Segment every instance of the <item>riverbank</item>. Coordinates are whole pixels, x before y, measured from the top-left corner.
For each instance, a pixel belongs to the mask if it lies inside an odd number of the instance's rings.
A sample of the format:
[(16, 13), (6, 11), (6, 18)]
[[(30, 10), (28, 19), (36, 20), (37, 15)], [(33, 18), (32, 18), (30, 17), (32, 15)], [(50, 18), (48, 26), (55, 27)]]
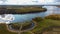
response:
[(48, 10), (46, 8), (38, 7), (34, 7), (30, 6), (32, 7), (24, 7), (14, 8), (10, 7), (12, 8), (8, 7), (10, 8), (4, 7), (6, 8), (0, 7), (0, 14), (23, 14), (34, 13), (44, 12)]
[[(13, 33), (21, 33), (24, 34), (27, 33), (28, 34), (28, 33), (31, 33), (31, 34), (40, 34), (45, 31), (46, 29), (49, 28), (50, 26), (59, 26), (60, 27), (60, 20), (55, 17), (54, 18), (58, 20), (51, 19), (53, 16), (51, 16), (49, 15), (49, 17), (48, 16), (45, 17), (46, 18), (36, 17), (32, 19), (32, 23), (34, 23), (34, 26), (31, 28), (29, 30), (27, 27), (26, 30), (23, 28), (23, 30), (21, 30), (22, 28), (19, 29), (19, 31), (11, 30), (9, 29), (8, 25), (4, 25), (5, 29), (7, 28), (8, 31), (10, 31), (8, 32), (9, 33), (9, 32), (13, 32)], [(28, 24), (30, 24), (28, 21), (25, 26), (25, 23), (23, 24), (24, 27), (28, 26)], [(60, 15), (57, 14), (57, 15), (53, 15), (56, 16), (60, 18), (59, 16), (60, 16)], [(48, 17), (47, 19), (46, 17)], [(6, 28), (5, 26), (7, 26)], [(4, 30), (1, 30), (4, 31)], [(52, 17), (50, 18), (50, 17)], [(57, 16), (58, 15), (58, 16)], [(19, 23), (18, 24), (19, 24)], [(21, 24), (21, 23), (20, 23)], [(30, 27), (30, 26), (29, 26)], [(2, 28), (1, 29), (2, 29)], [(3, 28), (4, 29), (4, 28)], [(2, 33), (3, 33), (3, 32)]]
[[(0, 29), (3, 31), (0, 31), (0, 33), (5, 34), (9, 34), (7, 33), (12, 34), (18, 34), (20, 32), (27, 32), (28, 31), (34, 29), (35, 26), (31, 27), (33, 28), (25, 29), (27, 30), (23, 30), (19, 31), (21, 30), (16, 31), (14, 30), (10, 30), (8, 24), (4, 23), (0, 23), (0, 27), (2, 27)], [(28, 26), (28, 24), (27, 24), (23, 26)], [(31, 31), (30, 33), (32, 33)], [(34, 24), (35, 25), (35, 22)], [(33, 25), (33, 24), (32, 24), (32, 25)]]
[[(31, 32), (35, 34), (38, 33), (38, 34), (41, 33), (44, 28), (47, 28), (51, 26), (57, 26), (55, 25), (60, 26), (60, 21), (54, 20), (46, 19), (42, 22), (38, 22), (34, 21), (35, 24), (36, 22), (36, 24), (35, 28), (31, 30), (27, 30), (26, 32), (30, 31)], [(7, 33), (11, 32), (16, 33), (16, 32), (8, 30), (6, 31), (10, 31)], [(4, 34), (2, 32), (0, 33)], [(4, 27), (6, 26), (5, 24)], [(23, 31), (22, 33), (24, 34)], [(5, 30), (1, 30), (3, 31)], [(24, 30), (24, 32), (25, 32), (25, 31)]]
[[(41, 17), (39, 18), (38, 16), (38, 20), (36, 19), (37, 20), (32, 20), (38, 25), (30, 32), (33, 32), (35, 34), (41, 34), (41, 32), (44, 31), (42, 30), (51, 26), (60, 26), (60, 20), (56, 20), (50, 19), (45, 19), (45, 17), (42, 21)], [(34, 19), (35, 19), (35, 18), (34, 17)]]
[[(37, 23), (31, 22), (27, 22), (22, 24), (20, 23), (12, 23), (7, 25), (8, 30), (12, 32), (18, 32), (20, 28), (22, 33), (23, 32), (31, 30), (35, 28), (36, 24)], [(21, 27), (22, 25), (22, 29)]]

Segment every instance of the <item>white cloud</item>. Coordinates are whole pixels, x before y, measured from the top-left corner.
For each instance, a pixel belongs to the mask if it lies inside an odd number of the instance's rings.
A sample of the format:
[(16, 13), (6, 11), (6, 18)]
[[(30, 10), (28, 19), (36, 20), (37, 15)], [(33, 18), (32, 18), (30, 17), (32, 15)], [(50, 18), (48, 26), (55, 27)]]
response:
[[(15, 21), (15, 17), (11, 14), (7, 14), (3, 15), (0, 15), (0, 23), (6, 23), (7, 24), (13, 21), (14, 19)], [(1, 17), (4, 16), (6, 17)]]
[[(37, 4), (35, 5), (40, 4), (56, 4), (53, 2), (57, 2), (54, 0), (8, 0), (3, 4), (15, 5), (32, 5)], [(0, 5), (2, 2), (3, 1), (0, 1)]]
[(17, 0), (7, 0), (6, 4), (17, 4)]
[(0, 1), (0, 4), (4, 2), (2, 1)]

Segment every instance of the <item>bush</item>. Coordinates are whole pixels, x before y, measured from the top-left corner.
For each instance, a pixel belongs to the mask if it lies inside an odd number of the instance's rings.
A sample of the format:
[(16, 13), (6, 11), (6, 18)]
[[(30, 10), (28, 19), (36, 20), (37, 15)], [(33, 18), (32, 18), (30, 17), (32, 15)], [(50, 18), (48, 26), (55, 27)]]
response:
[(35, 17), (34, 19), (31, 19), (37, 22), (43, 21), (43, 18), (39, 17)]
[(19, 30), (21, 26), (17, 24), (11, 24), (12, 29), (17, 30)]
[(51, 15), (44, 17), (47, 19), (59, 20), (60, 20), (60, 15), (56, 14), (57, 15)]

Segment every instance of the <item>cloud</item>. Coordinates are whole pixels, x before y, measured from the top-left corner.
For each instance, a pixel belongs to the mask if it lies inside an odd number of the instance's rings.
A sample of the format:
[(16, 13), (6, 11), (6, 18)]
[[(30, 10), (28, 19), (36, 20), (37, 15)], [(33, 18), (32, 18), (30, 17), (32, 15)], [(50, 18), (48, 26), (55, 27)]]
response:
[[(5, 0), (7, 1), (3, 4), (12, 5), (35, 5), (46, 4), (55, 4), (56, 1), (54, 0)], [(0, 1), (0, 5), (2, 2), (3, 1)]]
[(4, 2), (2, 1), (0, 1), (0, 4)]
[[(13, 21), (14, 19), (15, 21), (15, 17), (11, 14), (3, 14), (5, 15), (0, 15), (0, 23), (6, 23), (7, 24)], [(4, 16), (6, 17), (1, 17)]]

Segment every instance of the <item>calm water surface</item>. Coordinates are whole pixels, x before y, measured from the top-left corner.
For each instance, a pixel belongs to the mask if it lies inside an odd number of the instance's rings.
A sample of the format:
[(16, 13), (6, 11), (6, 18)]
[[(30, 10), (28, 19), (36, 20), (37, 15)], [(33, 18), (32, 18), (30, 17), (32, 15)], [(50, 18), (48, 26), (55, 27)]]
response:
[(12, 16), (15, 18), (15, 19), (10, 22), (21, 22), (25, 21), (29, 20), (27, 21), (32, 20), (32, 18), (40, 16), (40, 17), (44, 17), (51, 14), (60, 14), (60, 8), (59, 8), (55, 6), (44, 6), (43, 9), (44, 7), (48, 9), (46, 10), (48, 11), (39, 13), (27, 14), (16, 14)]
[(31, 14), (27, 14), (19, 15), (21, 14), (17, 15), (19, 14), (14, 15), (15, 19), (13, 22), (19, 22), (20, 20), (20, 22), (28, 20), (33, 20), (31, 19), (38, 16), (43, 17), (44, 17), (51, 14), (60, 14), (60, 8), (59, 8), (55, 6), (44, 6), (43, 9), (44, 7), (48, 9), (47, 10), (46, 12), (36, 13)]

